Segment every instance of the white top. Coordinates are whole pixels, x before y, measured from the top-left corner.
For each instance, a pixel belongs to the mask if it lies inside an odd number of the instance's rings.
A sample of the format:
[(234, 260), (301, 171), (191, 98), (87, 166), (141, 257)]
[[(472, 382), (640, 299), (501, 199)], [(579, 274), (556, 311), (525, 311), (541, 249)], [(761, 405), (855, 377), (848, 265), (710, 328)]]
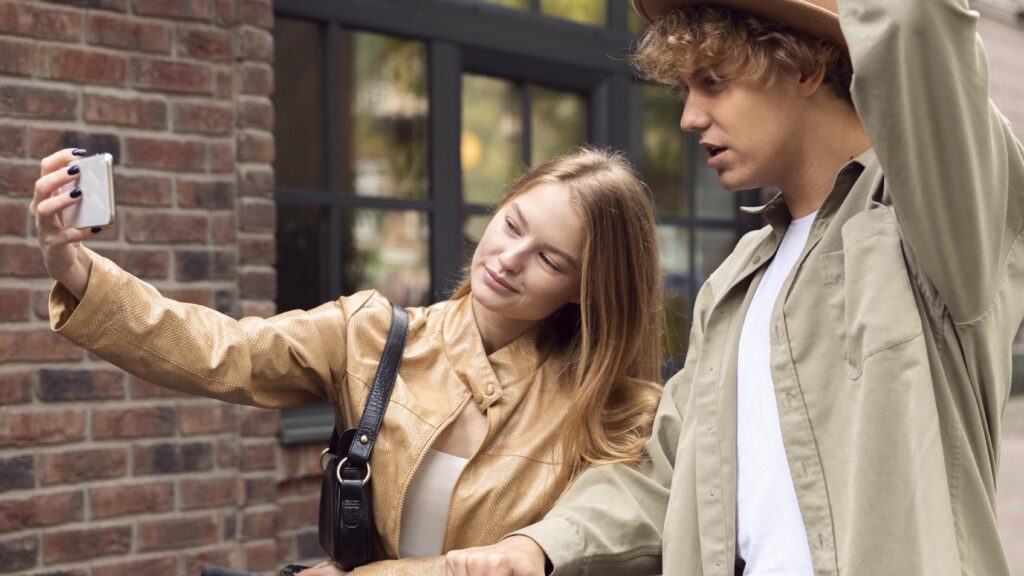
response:
[(431, 449), (426, 454), (410, 484), (405, 499), (401, 522), (399, 553), (401, 557), (433, 556), (441, 553), (450, 503), (455, 485), (468, 459)]
[(746, 563), (744, 576), (791, 576), (814, 575), (805, 527), (800, 512), (781, 434), (775, 391), (770, 369), (770, 320), (782, 286), (798, 259), (807, 241), (816, 213), (792, 221), (777, 252), (759, 283), (744, 320), (739, 347), (737, 385), (737, 553)]

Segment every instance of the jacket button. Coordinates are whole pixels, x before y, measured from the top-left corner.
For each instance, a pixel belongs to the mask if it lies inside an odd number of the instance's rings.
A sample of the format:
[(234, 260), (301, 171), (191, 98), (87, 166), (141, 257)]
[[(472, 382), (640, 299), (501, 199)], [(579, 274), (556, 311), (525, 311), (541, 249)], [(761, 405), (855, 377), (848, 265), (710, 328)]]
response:
[(493, 385), (494, 384), (488, 384), (485, 389), (485, 393), (489, 396), (493, 394), (495, 389)]

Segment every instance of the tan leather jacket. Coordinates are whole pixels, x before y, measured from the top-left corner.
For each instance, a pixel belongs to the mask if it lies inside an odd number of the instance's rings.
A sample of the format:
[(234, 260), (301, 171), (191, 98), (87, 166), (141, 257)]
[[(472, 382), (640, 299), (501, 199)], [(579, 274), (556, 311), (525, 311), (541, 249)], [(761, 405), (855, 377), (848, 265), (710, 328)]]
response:
[[(454, 490), (443, 551), (493, 543), (508, 533), (540, 519), (566, 487), (560, 477), (560, 426), (570, 398), (560, 381), (558, 361), (539, 364), (534, 338), (529, 334), (487, 357), (477, 330), (469, 298), (409, 310), (411, 325), (400, 371), (371, 462), (374, 487), (373, 498), (382, 559), (397, 559), (403, 498), (420, 461), (437, 436), (472, 401), (486, 414), (488, 430), (482, 445), (461, 474)], [(390, 302), (374, 291), (361, 292), (307, 311), (292, 311), (270, 318), (233, 319), (208, 308), (171, 301), (103, 257), (93, 254), (93, 268), (86, 294), (79, 304), (61, 285), (54, 286), (50, 301), (51, 325), (57, 332), (123, 369), (162, 386), (236, 403), (277, 408), (327, 400), (335, 406), (339, 428), (349, 428), (358, 420), (385, 341), (391, 318)], [(358, 574), (444, 574), (444, 556), (380, 562), (357, 570)]]

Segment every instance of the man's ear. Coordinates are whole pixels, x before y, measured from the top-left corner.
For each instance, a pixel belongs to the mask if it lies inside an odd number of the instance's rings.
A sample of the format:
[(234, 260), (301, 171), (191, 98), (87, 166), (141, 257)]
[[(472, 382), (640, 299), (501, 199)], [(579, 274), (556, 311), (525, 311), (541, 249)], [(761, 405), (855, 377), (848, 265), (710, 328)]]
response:
[(802, 72), (799, 81), (799, 91), (802, 96), (810, 96), (816, 93), (824, 81), (826, 68), (824, 63), (818, 65), (815, 69), (809, 72)]

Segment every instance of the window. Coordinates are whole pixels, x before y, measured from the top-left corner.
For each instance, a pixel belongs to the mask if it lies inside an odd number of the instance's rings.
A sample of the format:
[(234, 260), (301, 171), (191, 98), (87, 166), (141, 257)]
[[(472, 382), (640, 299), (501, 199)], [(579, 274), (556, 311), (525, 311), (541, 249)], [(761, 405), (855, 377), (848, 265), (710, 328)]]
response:
[[(509, 182), (526, 168), (582, 143), (591, 143), (626, 150), (649, 181), (656, 205), (665, 273), (668, 332), (665, 357), (668, 371), (682, 365), (696, 288), (728, 253), (739, 234), (751, 226), (736, 213), (740, 197), (719, 190), (716, 177), (703, 163), (694, 140), (677, 129), (681, 103), (662, 90), (635, 82), (626, 54), (633, 39), (626, 2), (599, 0), (376, 0), (370, 3), (347, 0), (317, 3), (275, 0), (275, 74), (278, 309), (309, 308), (342, 295), (373, 287), (400, 304), (419, 305), (443, 299), (461, 279), (461, 270), (486, 225), (490, 210)], [(330, 433), (334, 414), (327, 406), (282, 411), (283, 442), (320, 440)]]

